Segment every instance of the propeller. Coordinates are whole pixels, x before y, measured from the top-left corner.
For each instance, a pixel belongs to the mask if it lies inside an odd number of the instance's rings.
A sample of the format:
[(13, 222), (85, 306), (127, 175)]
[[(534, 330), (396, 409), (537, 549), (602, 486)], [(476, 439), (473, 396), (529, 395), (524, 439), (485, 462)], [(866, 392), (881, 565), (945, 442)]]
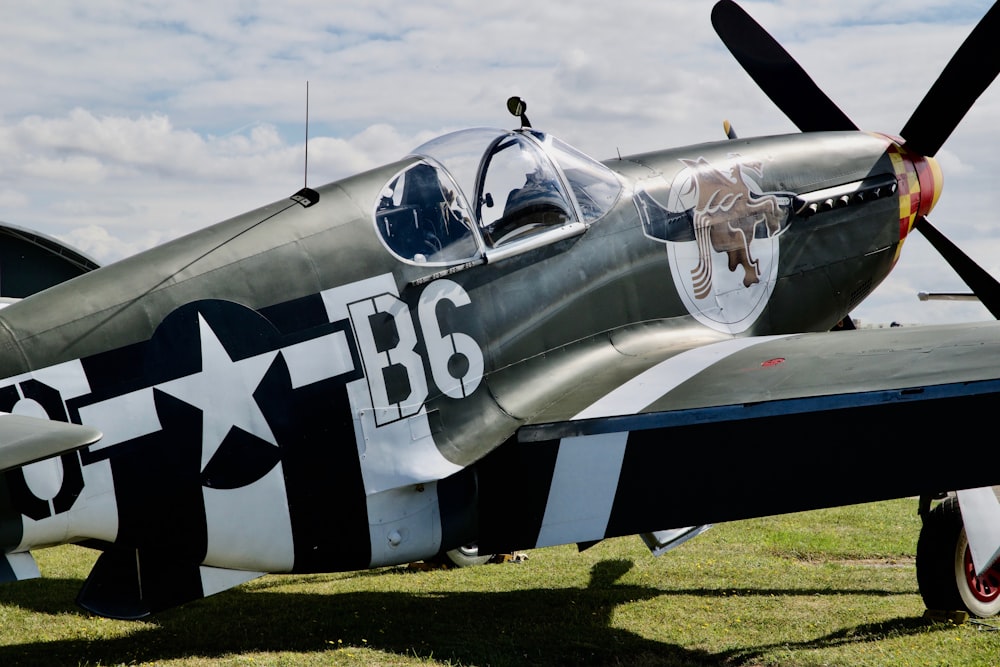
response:
[[(754, 81), (802, 132), (859, 129), (815, 83), (798, 63), (760, 25), (732, 0), (720, 0), (712, 10), (712, 24), (723, 42)], [(984, 16), (959, 48), (908, 120), (901, 132), (906, 150), (921, 156), (932, 158), (978, 98), (1000, 73), (1000, 59), (996, 54), (996, 40), (1000, 38), (1000, 3), (996, 3)], [(986, 307), (995, 318), (1000, 319), (1000, 282), (991, 276), (933, 226), (924, 216), (918, 216), (915, 225)]]
[(1000, 283), (981, 267), (931, 224), (927, 218), (922, 216), (917, 218), (914, 226), (919, 230), (937, 251), (956, 272), (995, 319), (1000, 320)]
[(906, 140), (906, 148), (920, 155), (934, 156), (980, 95), (989, 87), (1000, 71), (1000, 60), (997, 56), (996, 40), (1000, 37), (1000, 4), (995, 4), (981, 20), (959, 48), (913, 113), (900, 133)]
[(722, 0), (713, 7), (711, 18), (713, 26), (725, 45), (753, 80), (802, 132), (834, 130), (855, 130), (859, 129), (814, 82), (805, 71), (770, 34), (732, 0)]

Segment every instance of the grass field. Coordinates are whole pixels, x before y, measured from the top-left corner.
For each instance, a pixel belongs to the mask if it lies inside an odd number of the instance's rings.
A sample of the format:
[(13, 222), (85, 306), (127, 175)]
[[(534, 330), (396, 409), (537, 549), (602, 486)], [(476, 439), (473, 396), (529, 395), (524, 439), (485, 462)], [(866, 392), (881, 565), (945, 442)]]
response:
[(45, 579), (0, 586), (0, 665), (569, 665), (872, 666), (1000, 664), (1000, 622), (955, 624), (925, 622), (915, 580), (914, 553), (919, 524), (913, 500), (880, 503), (720, 525), (658, 560), (649, 555), (638, 538), (611, 539), (579, 554), (571, 547), (535, 550), (526, 561), (459, 570), (418, 571), (403, 567), (362, 572), (307, 576), (270, 576), (142, 622), (117, 622), (91, 616), (73, 606), (75, 595), (95, 556), (77, 546), (43, 550), (37, 554)]

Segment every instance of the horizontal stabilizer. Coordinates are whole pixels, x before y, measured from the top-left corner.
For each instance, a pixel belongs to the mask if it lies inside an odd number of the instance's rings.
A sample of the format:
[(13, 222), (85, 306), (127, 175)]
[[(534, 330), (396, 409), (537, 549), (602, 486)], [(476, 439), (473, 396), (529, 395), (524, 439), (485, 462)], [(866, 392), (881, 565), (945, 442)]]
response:
[(103, 433), (90, 427), (20, 415), (0, 413), (0, 472), (14, 468), (93, 444), (101, 439)]
[(12, 553), (0, 556), (0, 583), (5, 583), (30, 579), (39, 578), (41, 575), (35, 560), (30, 552), (22, 552), (18, 553)]
[(1000, 504), (991, 486), (957, 491), (959, 503), (973, 562), (977, 575), (981, 575), (995, 563), (1000, 555)]
[(111, 618), (130, 620), (140, 619), (160, 611), (212, 595), (260, 576), (260, 572), (241, 571), (202, 566), (172, 559), (171, 554), (122, 549), (111, 549), (100, 555), (77, 598), (77, 604), (92, 613)]

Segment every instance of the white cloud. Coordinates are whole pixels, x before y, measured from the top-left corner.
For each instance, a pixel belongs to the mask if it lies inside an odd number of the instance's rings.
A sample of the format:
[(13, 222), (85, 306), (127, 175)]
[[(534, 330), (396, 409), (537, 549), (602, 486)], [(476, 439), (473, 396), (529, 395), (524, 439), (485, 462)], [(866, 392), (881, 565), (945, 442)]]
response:
[(56, 238), (92, 257), (101, 264), (105, 264), (120, 258), (132, 255), (155, 246), (168, 239), (158, 232), (149, 232), (142, 238), (132, 242), (127, 242), (110, 234), (108, 230), (102, 227), (94, 225), (79, 226), (68, 233)]
[(25, 207), (28, 203), (28, 199), (23, 193), (8, 189), (0, 189), (0, 207)]

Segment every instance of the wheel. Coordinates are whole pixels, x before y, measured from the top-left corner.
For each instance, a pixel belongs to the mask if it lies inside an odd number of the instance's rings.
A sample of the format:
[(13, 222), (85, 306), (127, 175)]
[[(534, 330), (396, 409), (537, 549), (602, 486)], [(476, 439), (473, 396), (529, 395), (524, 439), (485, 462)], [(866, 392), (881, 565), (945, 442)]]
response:
[(975, 574), (957, 498), (949, 497), (925, 515), (917, 546), (917, 579), (921, 595), (927, 608), (937, 610), (966, 610), (972, 615), (984, 618), (1000, 614), (1000, 564), (995, 564), (980, 577)]
[(967, 609), (970, 613), (983, 618), (994, 616), (1000, 613), (1000, 564), (996, 563), (980, 576), (976, 574), (964, 528), (960, 534), (957, 546), (956, 553), (961, 555), (955, 559), (955, 573), (956, 579), (959, 583), (959, 591)]
[(429, 561), (449, 567), (470, 567), (485, 564), (493, 558), (493, 554), (479, 554), (478, 544), (472, 543), (455, 549), (439, 553)]

